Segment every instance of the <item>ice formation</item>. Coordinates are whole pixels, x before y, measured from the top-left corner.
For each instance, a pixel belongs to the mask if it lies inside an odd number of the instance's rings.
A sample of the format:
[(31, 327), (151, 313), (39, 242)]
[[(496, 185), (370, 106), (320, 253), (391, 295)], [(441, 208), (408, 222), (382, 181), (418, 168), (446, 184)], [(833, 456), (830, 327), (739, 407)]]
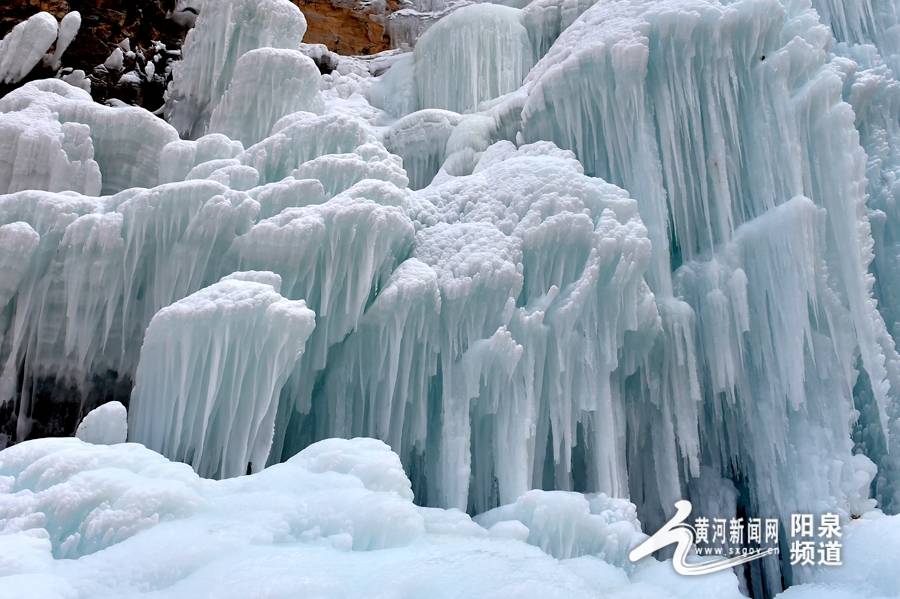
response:
[[(185, 486), (177, 515), (139, 513), (132, 521), (230, 519), (226, 510), (256, 493), (274, 493), (272, 529), (240, 532), (276, 544), (283, 534), (318, 546), (290, 550), (359, 568), (360, 561), (337, 550), (402, 546), (443, 558), (495, 541), (505, 569), (527, 561), (574, 597), (585, 582), (663, 580), (656, 564), (628, 570), (623, 558), (638, 532), (658, 529), (678, 499), (691, 499), (699, 512), (788, 517), (794, 512), (837, 512), (853, 530), (870, 530), (876, 502), (889, 514), (900, 508), (900, 255), (900, 40), (900, 11), (891, 2), (807, 0), (540, 0), (467, 6), (440, 20), (407, 53), (393, 52), (372, 59), (331, 57), (333, 71), (320, 76), (321, 50), (300, 45), (306, 20), (287, 0), (227, 0), (200, 15), (172, 75), (163, 121), (139, 108), (94, 105), (86, 93), (60, 80), (31, 81), (0, 100), (0, 413), (15, 422), (9, 442), (28, 439), (50, 405), (70, 403), (79, 414), (107, 399), (130, 400), (129, 437), (210, 477), (252, 476), (209, 482), (137, 445), (106, 448), (61, 441), (23, 443), (0, 454), (0, 470), (16, 493), (29, 491), (29, 464), (55, 459), (116, 460), (134, 486), (145, 476)], [(28, 568), (62, 569), (64, 585), (96, 565), (61, 566), (45, 557), (150, 548), (173, 531), (131, 535), (69, 521), (65, 531), (16, 535), (36, 560)], [(363, 489), (400, 524), (373, 529), (375, 507), (353, 531), (338, 525), (355, 517), (347, 499), (333, 499), (347, 517), (303, 514), (284, 506), (312, 490), (288, 479), (295, 475), (324, 494), (308, 506), (328, 505), (330, 487)], [(771, 557), (751, 565), (752, 594), (771, 597), (787, 584), (823, 585), (821, 574)], [(383, 456), (388, 482), (342, 453), (341, 438), (366, 436), (388, 443), (354, 441), (350, 452)], [(244, 552), (228, 563), (197, 562), (211, 572), (253, 566)], [(430, 534), (464, 535), (465, 545), (430, 546)], [(401, 552), (372, 561), (389, 570), (411, 563)], [(171, 581), (173, 594), (190, 594), (202, 578)], [(609, 562), (609, 579), (595, 572), (599, 555)], [(314, 588), (355, 590), (324, 578)], [(14, 508), (38, 512), (46, 496)], [(524, 581), (517, 589), (552, 594)], [(311, 518), (296, 527), (278, 518)]]
[[(172, 598), (208, 595), (225, 598), (254, 596), (289, 597), (299, 592), (318, 597), (367, 597), (376, 589), (396, 589), (417, 597), (489, 596), (504, 598), (549, 598), (594, 597), (599, 592), (611, 598), (686, 599), (697, 595), (739, 599), (737, 579), (729, 572), (694, 581), (681, 581), (666, 565), (649, 559), (637, 567), (621, 568), (592, 555), (559, 560), (518, 539), (499, 533), (496, 524), (490, 533), (459, 511), (420, 507), (412, 504), (410, 486), (398, 459), (385, 444), (371, 439), (331, 440), (316, 443), (284, 463), (252, 475), (219, 481), (202, 480), (186, 465), (171, 462), (138, 444), (91, 445), (74, 438), (29, 441), (0, 453), (0, 538), (3, 544), (0, 565), (4, 591), (16, 596), (111, 598), (150, 592)], [(629, 543), (642, 536), (614, 505), (594, 515), (618, 531), (620, 542)], [(565, 515), (565, 497), (556, 502), (546, 501)]]
[[(48, 63), (54, 70), (59, 68), (61, 57), (77, 34), (81, 23), (80, 12), (74, 11), (65, 15), (61, 21), (57, 22), (56, 18), (46, 12), (40, 12), (14, 27), (0, 42), (0, 83), (16, 83), (24, 78), (43, 61)], [(52, 54), (47, 53), (54, 46)]]
[[(290, 3), (279, 0), (243, 0), (223, 2), (213, 10), (203, 12), (195, 28), (188, 33), (183, 50), (185, 58), (174, 67), (166, 108), (166, 117), (183, 136), (198, 137), (207, 131), (209, 121), (228, 88), (244, 54), (260, 48), (293, 49), (299, 44), (306, 30), (306, 21), (300, 10)], [(257, 56), (259, 60), (272, 59), (274, 69), (283, 64), (278, 53), (266, 53)], [(242, 85), (252, 85), (246, 79), (254, 74), (244, 72)], [(252, 69), (253, 59), (246, 61), (244, 69)], [(261, 117), (270, 116), (264, 111)], [(286, 94), (281, 100), (288, 101)]]
[(532, 64), (533, 56), (529, 38), (517, 9), (486, 3), (464, 7), (436, 24), (419, 41), (414, 52), (415, 70), (419, 108), (438, 108), (456, 111), (469, 111), (477, 107), (482, 101), (495, 98), (518, 88)]
[(86, 415), (76, 430), (75, 437), (87, 443), (112, 445), (125, 442), (127, 437), (127, 417), (126, 408), (119, 401), (111, 401), (99, 406)]
[[(147, 327), (131, 399), (131, 438), (165, 454), (189, 463), (202, 475), (210, 477), (228, 477), (262, 469), (269, 457), (279, 392), (304, 348), (307, 339), (315, 326), (315, 316), (302, 301), (288, 301), (278, 293), (282, 280), (272, 273), (236, 273), (157, 312)], [(154, 417), (159, 412), (168, 415), (164, 422)]]

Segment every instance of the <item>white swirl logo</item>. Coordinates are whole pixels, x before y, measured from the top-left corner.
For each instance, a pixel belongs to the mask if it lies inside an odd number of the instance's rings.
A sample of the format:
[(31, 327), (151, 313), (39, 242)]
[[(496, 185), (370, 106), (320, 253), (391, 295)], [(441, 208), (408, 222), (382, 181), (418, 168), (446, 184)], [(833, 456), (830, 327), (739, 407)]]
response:
[(687, 576), (704, 575), (728, 569), (775, 553), (775, 548), (760, 549), (741, 555), (726, 557), (694, 563), (687, 563), (687, 555), (695, 548), (696, 530), (685, 522), (692, 510), (692, 504), (684, 499), (675, 503), (676, 513), (661, 529), (629, 553), (629, 559), (634, 563), (671, 544), (676, 545), (672, 562), (676, 573)]

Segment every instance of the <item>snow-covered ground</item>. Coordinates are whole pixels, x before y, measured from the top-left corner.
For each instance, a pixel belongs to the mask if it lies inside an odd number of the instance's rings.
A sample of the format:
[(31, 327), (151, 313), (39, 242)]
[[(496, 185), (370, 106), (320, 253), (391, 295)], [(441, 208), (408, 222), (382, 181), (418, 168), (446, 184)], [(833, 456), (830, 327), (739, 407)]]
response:
[[(138, 107), (97, 105), (83, 88), (60, 78), (28, 82), (0, 100), (0, 414), (11, 419), (0, 447), (27, 439), (56, 404), (80, 410), (129, 388), (127, 444), (122, 441), (125, 413), (116, 403), (84, 420), (76, 438), (25, 441), (0, 452), (0, 570), (0, 586), (48, 596), (481, 596), (730, 597), (742, 592), (793, 597), (898, 597), (899, 517), (900, 495), (900, 117), (900, 8), (894, 0), (613, 0), (454, 5), (416, 41), (415, 48), (367, 58), (340, 57), (302, 43), (306, 18), (287, 0), (221, 0), (212, 11), (204, 4), (172, 72), (162, 119)], [(838, 514), (845, 531), (844, 567), (790, 567), (786, 550), (735, 574), (681, 578), (664, 562), (629, 563), (627, 552), (666, 522), (679, 498), (692, 500), (698, 514), (744, 515)], [(77, 20), (33, 18), (0, 42), (0, 75), (12, 82), (71, 41)]]

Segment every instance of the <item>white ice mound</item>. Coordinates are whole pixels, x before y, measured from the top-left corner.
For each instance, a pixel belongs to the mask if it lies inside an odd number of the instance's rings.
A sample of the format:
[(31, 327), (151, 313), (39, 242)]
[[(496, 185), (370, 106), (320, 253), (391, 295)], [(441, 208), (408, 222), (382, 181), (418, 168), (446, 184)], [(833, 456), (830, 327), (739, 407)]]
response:
[(514, 503), (502, 506), (479, 515), (475, 520), (482, 526), (489, 528), (511, 521), (521, 522), (527, 529), (527, 542), (540, 547), (543, 551), (560, 559), (565, 559), (589, 555), (594, 555), (616, 566), (628, 569), (632, 566), (627, 557), (628, 552), (647, 537), (641, 532), (634, 505), (627, 501), (608, 497), (604, 494), (590, 495), (560, 491), (548, 491), (532, 490), (519, 497)]
[(52, 55), (45, 58), (45, 62), (49, 63), (50, 67), (55, 70), (60, 68), (63, 55), (78, 34), (81, 24), (81, 15), (76, 10), (68, 13), (60, 20), (58, 37)]
[[(261, 572), (266, 577), (265, 592), (274, 597), (294, 597), (298, 592), (330, 597), (364, 598), (379, 589), (401, 589), (410, 596), (449, 599), (465, 596), (504, 599), (587, 599), (600, 593), (611, 599), (740, 598), (733, 573), (679, 580), (668, 564), (646, 559), (631, 575), (593, 555), (561, 561), (508, 534), (489, 534), (460, 511), (415, 507), (399, 460), (385, 444), (370, 439), (330, 440), (313, 444), (292, 459), (252, 475), (220, 481), (203, 480), (186, 465), (172, 462), (138, 444), (94, 445), (71, 438), (28, 441), (0, 452), (0, 570), (4, 591), (13, 596), (68, 597), (74, 599), (106, 599), (150, 593), (178, 599), (209, 595), (225, 599), (259, 595)], [(610, 500), (611, 509), (601, 508), (589, 517), (628, 526), (614, 506), (627, 503)], [(572, 527), (582, 521), (577, 518), (559, 524)]]
[(390, 182), (400, 189), (406, 188), (409, 182), (401, 159), (387, 151), (380, 143), (367, 143), (355, 148), (353, 152), (344, 154), (329, 154), (315, 158), (304, 163), (292, 173), (295, 179), (317, 180), (321, 182), (327, 195), (334, 196), (348, 189), (357, 183), (366, 179)]
[[(259, 48), (280, 48), (296, 50), (306, 30), (306, 20), (298, 8), (287, 0), (222, 0), (209, 10), (204, 10), (197, 20), (196, 25), (188, 34), (183, 45), (183, 60), (175, 64), (167, 96), (166, 117), (183, 137), (196, 138), (206, 133), (210, 119), (228, 89), (240, 60), (246, 53)], [(237, 81), (232, 104), (237, 104), (244, 98), (251, 100), (253, 96), (240, 93), (250, 84), (249, 75), (245, 74)], [(287, 98), (278, 94), (272, 99)], [(245, 63), (246, 69), (253, 63)]]
[(315, 315), (304, 302), (287, 300), (279, 294), (282, 279), (272, 273), (236, 273), (159, 311), (152, 319), (146, 333), (131, 399), (130, 438), (176, 459), (190, 463), (202, 476), (227, 477), (261, 470), (266, 463), (272, 443), (280, 391), (303, 351), (307, 339), (315, 326)]
[(900, 515), (886, 516), (878, 510), (874, 510), (843, 527), (841, 540), (843, 566), (818, 568), (806, 584), (797, 585), (778, 595), (777, 599), (886, 599), (897, 596), (900, 585), (900, 572), (897, 568), (895, 556), (900, 554)]
[(352, 153), (360, 145), (378, 142), (372, 131), (357, 119), (339, 115), (318, 115), (303, 111), (287, 115), (275, 123), (269, 136), (260, 142), (251, 146), (237, 157), (241, 163), (253, 167), (260, 173), (260, 183), (268, 183), (278, 181), (292, 174), (293, 170), (310, 160), (324, 155)]
[(392, 492), (409, 501), (414, 500), (410, 481), (406, 476), (398, 456), (382, 441), (369, 438), (339, 439), (334, 438), (321, 441), (308, 447), (295, 456), (289, 459), (288, 463), (297, 464), (311, 472), (334, 472), (351, 475), (359, 479), (367, 490), (378, 492)]
[(245, 53), (237, 62), (231, 82), (220, 102), (213, 111), (208, 130), (213, 133), (220, 133), (249, 146), (268, 136), (274, 124), (282, 117), (298, 111), (321, 112), (323, 106), (319, 88), (320, 73), (314, 62), (299, 51), (270, 48), (262, 48)]
[(75, 434), (77, 438), (87, 443), (112, 445), (125, 442), (127, 435), (127, 410), (119, 401), (112, 401), (99, 406), (87, 414), (78, 427)]
[(446, 157), (446, 147), (451, 134), (463, 118), (455, 112), (437, 109), (426, 109), (409, 114), (393, 123), (384, 137), (384, 144), (389, 151), (401, 157), (412, 189), (420, 189), (428, 185), (438, 172)]
[(533, 63), (534, 57), (527, 31), (521, 21), (521, 11), (508, 7), (486, 3), (467, 6), (454, 12), (429, 29), (418, 42), (415, 49), (415, 76), (418, 89), (418, 107), (423, 108), (438, 108), (461, 112), (472, 111), (483, 101), (498, 97), (519, 87)]

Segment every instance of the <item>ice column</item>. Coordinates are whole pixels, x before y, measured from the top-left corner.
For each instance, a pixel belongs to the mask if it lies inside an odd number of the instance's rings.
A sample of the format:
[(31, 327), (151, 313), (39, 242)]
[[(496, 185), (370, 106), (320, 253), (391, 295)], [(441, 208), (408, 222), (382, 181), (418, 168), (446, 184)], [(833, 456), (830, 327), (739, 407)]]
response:
[(279, 294), (280, 277), (271, 273), (252, 272), (234, 274), (161, 310), (150, 322), (141, 352), (131, 404), (129, 430), (132, 439), (173, 459), (189, 462), (203, 477), (231, 477), (261, 470), (265, 465), (272, 444), (279, 394), (315, 326), (315, 315), (304, 302), (287, 300)]

